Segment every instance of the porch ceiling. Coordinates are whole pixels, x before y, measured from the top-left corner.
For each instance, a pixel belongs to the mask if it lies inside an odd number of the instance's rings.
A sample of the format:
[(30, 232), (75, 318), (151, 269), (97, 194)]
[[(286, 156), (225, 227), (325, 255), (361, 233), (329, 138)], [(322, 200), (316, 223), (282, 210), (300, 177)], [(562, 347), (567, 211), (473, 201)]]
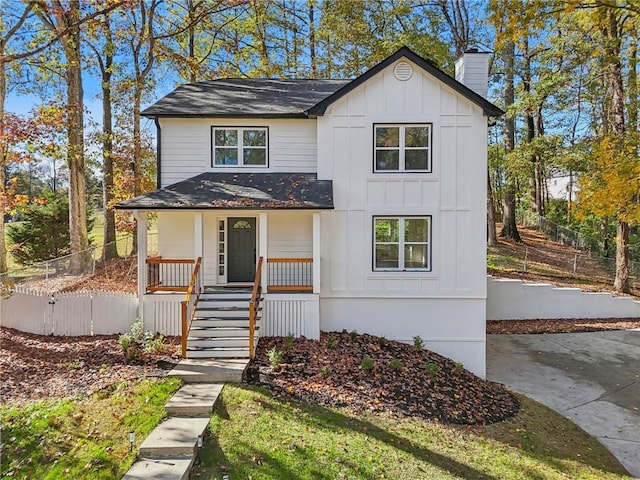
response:
[(117, 204), (115, 208), (128, 210), (195, 209), (333, 209), (333, 193), (331, 180), (318, 180), (316, 174), (290, 173), (212, 173), (208, 172)]

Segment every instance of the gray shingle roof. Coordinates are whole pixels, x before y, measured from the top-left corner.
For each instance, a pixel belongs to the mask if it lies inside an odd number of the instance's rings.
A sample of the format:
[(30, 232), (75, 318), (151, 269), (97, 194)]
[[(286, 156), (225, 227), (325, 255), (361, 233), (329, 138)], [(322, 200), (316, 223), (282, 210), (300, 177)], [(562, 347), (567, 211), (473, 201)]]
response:
[(120, 203), (115, 208), (130, 210), (138, 209), (145, 210), (184, 209), (333, 209), (332, 180), (317, 180), (316, 174), (294, 173), (214, 173), (208, 172)]
[(347, 80), (303, 79), (255, 79), (247, 78), (221, 79), (182, 85), (141, 113), (147, 117), (169, 116), (176, 117), (252, 117), (257, 118), (302, 117), (322, 115), (328, 106), (391, 64), (404, 57), (415, 63), (424, 70), (482, 108), (487, 116), (500, 116), (505, 112), (472, 90), (460, 83), (438, 68), (430, 61), (418, 55), (406, 47), (402, 48), (355, 79)]
[(222, 79), (182, 85), (141, 113), (146, 116), (190, 116), (227, 117), (231, 116), (252, 117), (304, 117), (306, 111), (350, 82), (349, 80), (287, 79)]

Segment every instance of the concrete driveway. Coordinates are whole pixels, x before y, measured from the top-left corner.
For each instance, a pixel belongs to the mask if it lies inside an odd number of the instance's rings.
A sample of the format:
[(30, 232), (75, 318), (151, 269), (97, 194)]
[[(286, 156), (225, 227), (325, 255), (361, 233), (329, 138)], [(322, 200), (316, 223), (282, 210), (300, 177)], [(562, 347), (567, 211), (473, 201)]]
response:
[(595, 437), (614, 454), (633, 476), (640, 478), (640, 330), (583, 333), (527, 335), (487, 335), (487, 379), (503, 384), (544, 404), (572, 420), (587, 432)]

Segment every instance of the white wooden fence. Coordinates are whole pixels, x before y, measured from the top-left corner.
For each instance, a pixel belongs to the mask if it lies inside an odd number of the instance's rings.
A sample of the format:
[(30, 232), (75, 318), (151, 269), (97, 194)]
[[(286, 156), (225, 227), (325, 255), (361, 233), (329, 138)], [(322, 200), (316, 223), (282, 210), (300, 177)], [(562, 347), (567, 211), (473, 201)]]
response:
[(23, 332), (45, 335), (73, 336), (123, 333), (128, 331), (138, 316), (138, 300), (135, 294), (119, 292), (80, 292), (54, 293), (31, 290), (17, 287), (9, 298), (0, 298), (0, 326), (16, 329)]

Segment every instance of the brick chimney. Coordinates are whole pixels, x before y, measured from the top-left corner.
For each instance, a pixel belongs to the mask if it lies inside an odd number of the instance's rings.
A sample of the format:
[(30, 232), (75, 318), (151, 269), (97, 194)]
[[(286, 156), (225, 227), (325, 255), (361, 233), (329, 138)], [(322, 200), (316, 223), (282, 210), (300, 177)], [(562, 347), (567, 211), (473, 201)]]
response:
[(479, 51), (475, 48), (467, 50), (455, 63), (455, 79), (480, 95), (484, 98), (487, 98), (488, 84), (488, 53)]

